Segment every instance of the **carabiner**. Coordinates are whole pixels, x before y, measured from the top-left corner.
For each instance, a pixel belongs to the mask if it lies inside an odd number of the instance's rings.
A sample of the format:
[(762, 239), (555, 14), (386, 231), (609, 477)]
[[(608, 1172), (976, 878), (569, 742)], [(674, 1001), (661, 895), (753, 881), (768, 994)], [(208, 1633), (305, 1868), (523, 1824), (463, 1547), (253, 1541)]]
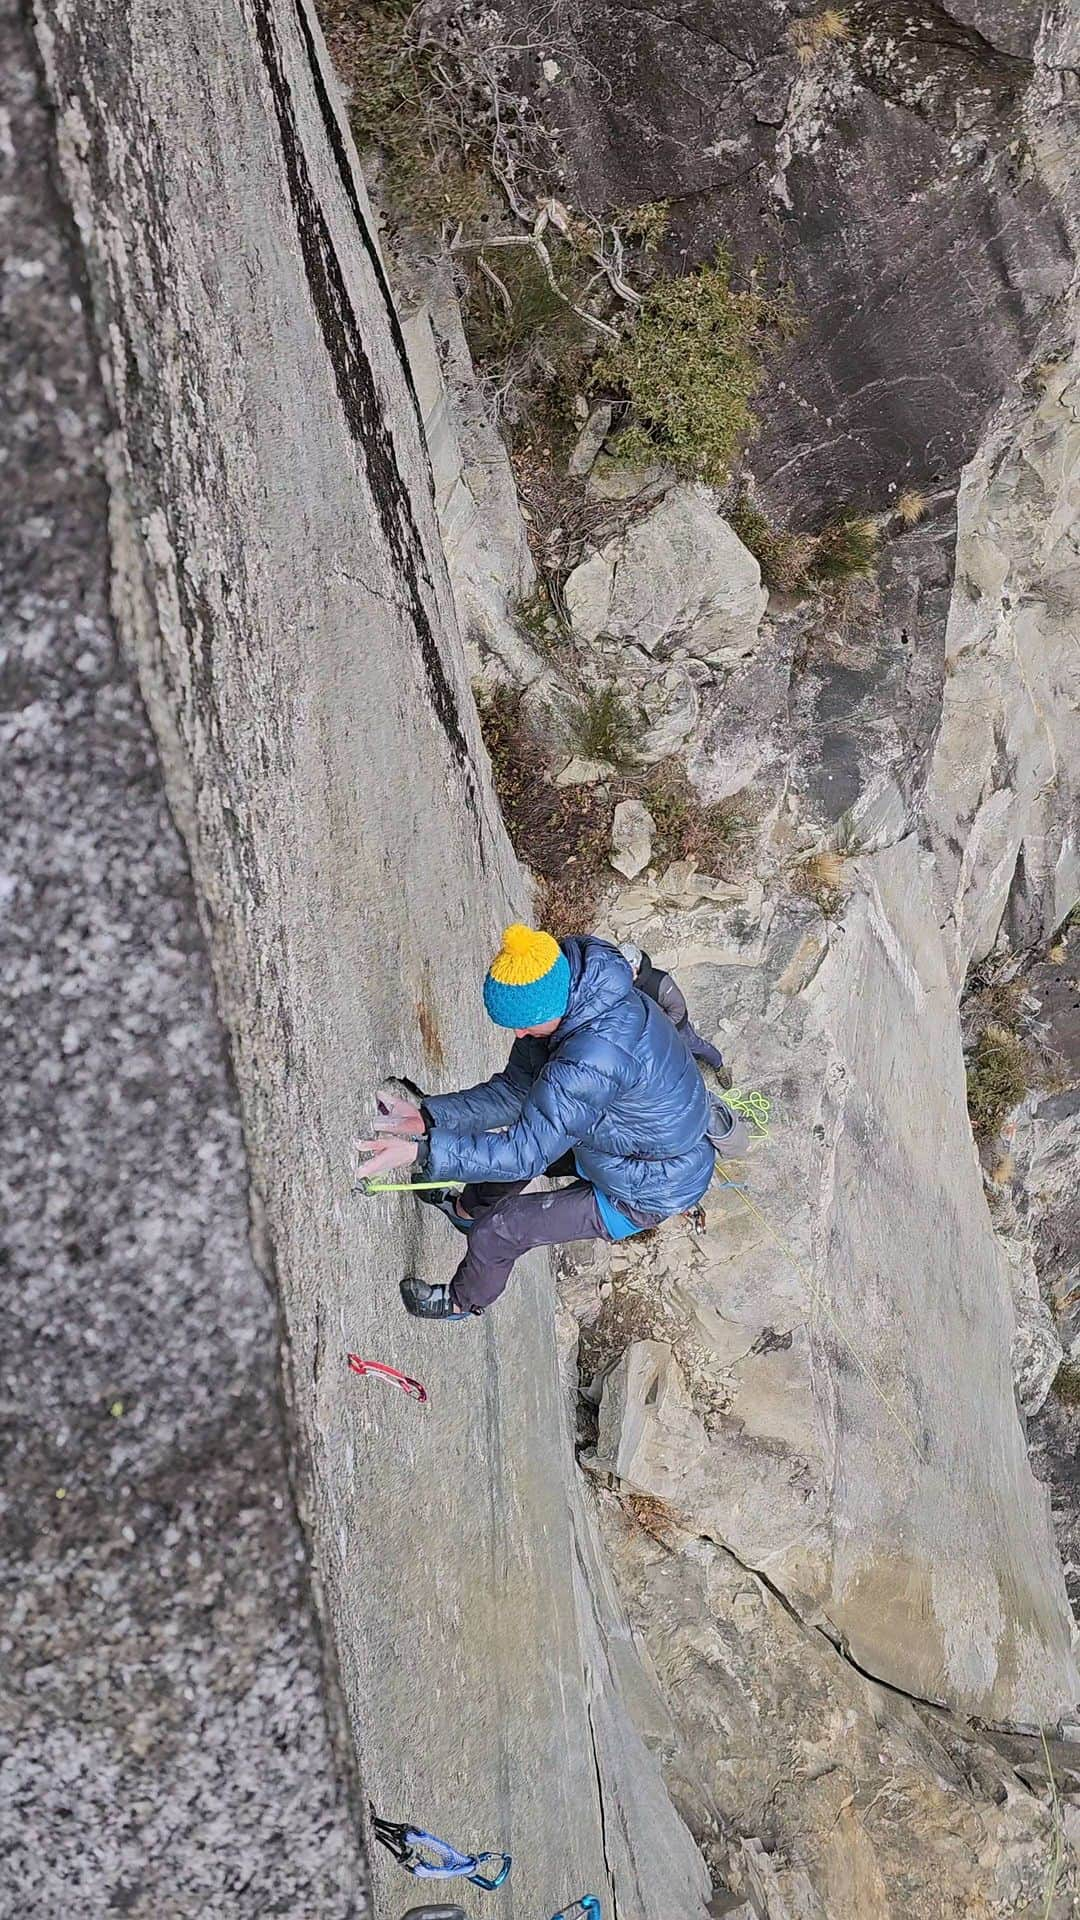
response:
[(506, 1853), (487, 1852), (475, 1856), (475, 1862), (477, 1866), (489, 1860), (500, 1860), (502, 1864), (493, 1878), (474, 1872), (466, 1876), (470, 1882), (485, 1890), (497, 1890), (504, 1884), (511, 1870), (512, 1857)]
[(589, 1895), (582, 1897), (567, 1908), (552, 1916), (552, 1920), (577, 1920), (577, 1916), (581, 1915), (581, 1920), (601, 1920), (601, 1910), (599, 1898)]
[[(509, 1854), (496, 1852), (464, 1853), (424, 1830), (406, 1828), (405, 1837), (412, 1852), (420, 1845), (436, 1856), (435, 1864), (418, 1858), (410, 1864), (408, 1870), (418, 1878), (463, 1877), (485, 1890), (496, 1890), (503, 1885), (511, 1870), (512, 1860)], [(501, 1863), (498, 1871), (492, 1878), (481, 1874), (477, 1869), (486, 1862), (496, 1860)]]

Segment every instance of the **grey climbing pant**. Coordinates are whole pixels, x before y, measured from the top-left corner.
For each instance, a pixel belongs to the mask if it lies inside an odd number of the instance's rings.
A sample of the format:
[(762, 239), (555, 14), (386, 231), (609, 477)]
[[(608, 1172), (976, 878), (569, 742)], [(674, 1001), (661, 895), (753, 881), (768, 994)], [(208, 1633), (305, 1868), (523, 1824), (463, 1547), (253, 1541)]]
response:
[[(516, 1258), (535, 1247), (611, 1238), (603, 1222), (593, 1185), (575, 1177), (571, 1185), (546, 1192), (526, 1193), (529, 1182), (468, 1184), (459, 1196), (462, 1208), (476, 1221), (468, 1235), (467, 1249), (450, 1286), (453, 1302), (460, 1310), (483, 1311), (502, 1295)], [(641, 1229), (657, 1225), (661, 1217), (618, 1203), (620, 1209)], [(568, 1154), (546, 1170), (548, 1177), (577, 1176), (572, 1156)]]

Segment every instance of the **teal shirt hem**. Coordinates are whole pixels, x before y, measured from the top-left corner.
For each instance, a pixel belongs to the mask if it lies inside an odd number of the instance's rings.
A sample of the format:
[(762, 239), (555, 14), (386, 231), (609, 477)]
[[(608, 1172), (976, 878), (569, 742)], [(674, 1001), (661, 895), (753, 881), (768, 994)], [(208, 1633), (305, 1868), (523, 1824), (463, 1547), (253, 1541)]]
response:
[[(610, 1238), (617, 1241), (634, 1235), (644, 1230), (622, 1213), (614, 1201), (594, 1185), (593, 1190), (596, 1196), (598, 1208), (606, 1230)], [(582, 1170), (578, 1167), (579, 1175)]]

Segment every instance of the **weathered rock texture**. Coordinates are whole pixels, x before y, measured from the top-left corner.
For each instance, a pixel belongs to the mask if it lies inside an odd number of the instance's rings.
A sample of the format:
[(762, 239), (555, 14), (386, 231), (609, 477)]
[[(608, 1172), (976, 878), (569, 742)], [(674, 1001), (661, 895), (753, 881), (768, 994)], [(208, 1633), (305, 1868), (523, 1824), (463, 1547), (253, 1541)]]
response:
[(1080, 895), (1080, 712), (1076, 704), (1080, 577), (1076, 532), (1080, 509), (1080, 351), (1067, 337), (1031, 375), (1029, 402), (1009, 405), (966, 472), (959, 500), (955, 583), (946, 634), (946, 682), (928, 794), (928, 813), (935, 854), (935, 874), (954, 977), (961, 980), (970, 964), (990, 952), (1002, 923), (1020, 948), (1050, 936)]
[[(719, 1400), (699, 1433), (694, 1496), (684, 1505), (645, 1466), (650, 1454), (638, 1439), (636, 1488), (664, 1499), (769, 1577), (805, 1612), (821, 1611), (843, 1635), (860, 1665), (908, 1692), (961, 1705), (999, 1719), (1054, 1720), (1078, 1698), (1070, 1629), (1044, 1495), (1032, 1478), (1012, 1397), (1009, 1266), (992, 1230), (968, 1128), (955, 1002), (916, 840), (912, 837), (848, 864), (849, 905), (828, 935), (810, 910), (769, 909), (769, 935), (741, 941), (728, 914), (732, 959), (726, 966), (719, 910), (698, 909), (700, 932), (712, 922), (714, 949), (696, 948), (683, 915), (687, 985), (700, 1012), (723, 1008), (735, 1061), (752, 1060), (754, 1079), (771, 1090), (782, 1111), (776, 1148), (751, 1158), (753, 1203), (780, 1234), (780, 1241), (733, 1195), (717, 1195), (704, 1241), (650, 1256), (668, 1270), (689, 1335), (688, 1367), (703, 1344)], [(675, 957), (662, 911), (630, 933), (664, 962)], [(664, 1395), (652, 1407), (653, 1423), (664, 1419)]]
[[(516, 1859), (499, 1911), (530, 1920), (591, 1887), (622, 1920), (702, 1913), (705, 1872), (620, 1704), (621, 1673), (605, 1651), (583, 1565), (591, 1546), (569, 1501), (570, 1456), (550, 1339), (551, 1293), (542, 1268), (522, 1277), (495, 1321), (448, 1333), (408, 1322), (396, 1297), (401, 1272), (448, 1273), (455, 1249), (441, 1220), (420, 1220), (409, 1202), (359, 1197), (350, 1186), (350, 1144), (381, 1075), (396, 1070), (437, 1086), (472, 1077), (491, 1053), (475, 986), (500, 921), (519, 902), (518, 879), (491, 797), (456, 634), (407, 360), (318, 38), (303, 0), (41, 3), (40, 37), (58, 107), (61, 162), (85, 244), (117, 431), (112, 476), (114, 599), (162, 747), (169, 797), (188, 844), (234, 1056), (263, 1258), (278, 1276), (302, 1502), (365, 1789), (383, 1814), (414, 1819), (462, 1845), (507, 1847)], [(383, 1382), (346, 1372), (349, 1349), (419, 1375), (431, 1396), (423, 1408)], [(408, 1885), (380, 1859), (373, 1867), (382, 1905)]]
[[(652, 1649), (671, 1720), (653, 1727), (677, 1799), (697, 1833), (710, 1836), (730, 1880), (768, 1920), (945, 1920), (965, 1913), (1070, 1920), (1080, 1884), (1062, 1846), (1055, 1880), (1055, 1824), (1042, 1744), (998, 1748), (948, 1715), (921, 1708), (860, 1674), (724, 1548), (682, 1532), (661, 1509), (600, 1496), (604, 1539), (617, 1566), (634, 1628)], [(1080, 1749), (1051, 1738), (1047, 1751), (1069, 1820), (1075, 1819)]]
[(51, 181), (53, 139), (27, 17), (9, 3), (0, 8), (0, 199), (5, 235), (0, 361), (6, 466), (0, 520), (3, 575), (3, 848), (0, 879), (5, 1122), (2, 1158), (5, 1441), (0, 1668), (0, 1911), (34, 1916), (315, 1914), (337, 1920), (366, 1911), (359, 1845), (329, 1741), (303, 1549), (289, 1493), (276, 1384), (276, 1313), (249, 1253), (243, 1143), (188, 872), (165, 802), (148, 722), (109, 620), (107, 492), (101, 464), (108, 421), (86, 316), (78, 239)]
[[(671, 263), (707, 258), (719, 243), (733, 248), (745, 268), (760, 255), (789, 285), (805, 326), (760, 402), (762, 434), (752, 462), (763, 493), (776, 508), (804, 514), (845, 499), (881, 505), (904, 483), (951, 476), (973, 450), (983, 423), (1032, 347), (1049, 304), (1071, 279), (1071, 255), (1058, 208), (1032, 164), (1021, 105), (1034, 79), (1048, 104), (1071, 87), (1069, 51), (1048, 44), (1038, 67), (1034, 64), (1036, 7), (976, 6), (951, 11), (933, 1), (864, 0), (841, 10), (839, 36), (812, 38), (821, 7), (717, 0), (707, 8), (682, 0), (661, 9), (611, 0), (564, 0), (555, 8), (522, 0), (510, 11), (538, 49), (534, 85), (572, 154), (572, 197), (601, 209), (669, 201)], [(560, 67), (551, 89), (539, 87), (540, 62), (550, 52)]]

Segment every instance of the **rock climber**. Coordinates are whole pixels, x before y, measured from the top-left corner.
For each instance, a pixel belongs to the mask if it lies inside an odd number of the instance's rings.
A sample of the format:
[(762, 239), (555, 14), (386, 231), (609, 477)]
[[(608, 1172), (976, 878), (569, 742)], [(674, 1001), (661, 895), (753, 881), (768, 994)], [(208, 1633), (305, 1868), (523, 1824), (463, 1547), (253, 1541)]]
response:
[[(460, 1195), (435, 1190), (429, 1197), (468, 1238), (464, 1257), (448, 1285), (406, 1277), (400, 1288), (406, 1310), (419, 1317), (452, 1321), (481, 1313), (501, 1295), (516, 1258), (532, 1247), (593, 1239), (620, 1240), (698, 1204), (714, 1174), (716, 1118), (689, 1044), (654, 999), (636, 989), (632, 967), (618, 949), (598, 937), (564, 938), (516, 924), (508, 927), (482, 987), (489, 1018), (516, 1035), (506, 1068), (477, 1087), (412, 1102), (386, 1090), (379, 1095), (378, 1138), (357, 1143), (365, 1178), (413, 1166), (429, 1181), (465, 1182)], [(525, 1192), (531, 1181), (543, 1174), (572, 1182), (553, 1191)]]
[(647, 953), (632, 943), (620, 943), (619, 950), (632, 968), (637, 988), (657, 1002), (684, 1038), (695, 1059), (713, 1069), (721, 1086), (727, 1090), (732, 1086), (732, 1076), (719, 1050), (699, 1033), (690, 1021), (685, 997), (671, 973), (658, 968)]

